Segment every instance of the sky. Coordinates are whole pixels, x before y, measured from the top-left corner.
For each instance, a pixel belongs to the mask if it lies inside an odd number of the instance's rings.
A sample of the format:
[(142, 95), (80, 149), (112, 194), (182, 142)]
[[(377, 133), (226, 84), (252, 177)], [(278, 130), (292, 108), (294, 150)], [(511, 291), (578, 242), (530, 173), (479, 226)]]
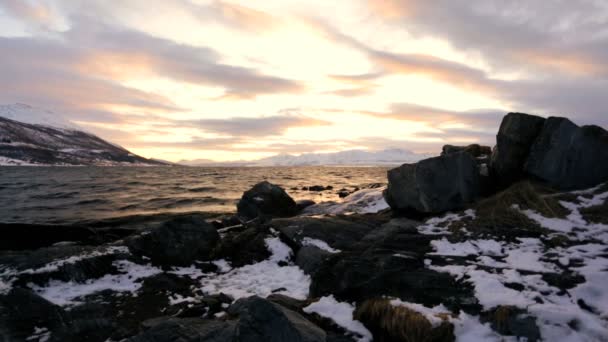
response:
[(402, 148), (425, 153), (438, 153), (443, 144), (493, 143), (501, 119), (509, 110), (547, 116), (567, 116), (578, 124), (608, 125), (608, 0), (265, 0), (231, 1), (197, 0), (0, 0), (0, 104), (23, 103), (55, 112), (103, 138), (123, 146), (140, 155), (173, 161), (199, 159), (220, 161), (257, 159), (281, 153), (295, 154), (360, 149)]

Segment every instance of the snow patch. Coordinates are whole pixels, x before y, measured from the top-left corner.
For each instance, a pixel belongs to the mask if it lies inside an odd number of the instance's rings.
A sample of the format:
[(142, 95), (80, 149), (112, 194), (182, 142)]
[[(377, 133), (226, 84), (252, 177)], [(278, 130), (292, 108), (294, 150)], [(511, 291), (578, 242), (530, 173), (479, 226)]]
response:
[(324, 297), (304, 308), (303, 311), (309, 314), (314, 313), (326, 318), (330, 319), (338, 325), (354, 335), (359, 342), (369, 342), (373, 340), (372, 335), (361, 322), (354, 320), (353, 315), (355, 308), (352, 304), (337, 301), (333, 296), (333, 295)]
[(272, 254), (268, 259), (261, 262), (233, 269), (229, 272), (201, 279), (202, 289), (206, 294), (216, 294), (223, 293), (231, 296), (236, 299), (257, 295), (264, 298), (274, 293), (278, 293), (302, 300), (308, 297), (311, 279), (299, 267), (291, 265), (281, 267), (279, 263), (288, 262), (293, 254), (292, 250), (277, 237), (270, 237), (265, 240), (267, 248)]
[(335, 249), (330, 246), (324, 241), (307, 237), (306, 237), (301, 240), (302, 245), (307, 246), (313, 246), (333, 254), (340, 253), (341, 251), (342, 250)]
[(83, 283), (77, 283), (72, 281), (66, 282), (53, 280), (47, 285), (43, 287), (33, 284), (28, 284), (29, 287), (42, 297), (55, 304), (62, 306), (69, 306), (79, 304), (78, 298), (90, 295), (105, 290), (110, 290), (118, 292), (131, 292), (134, 296), (142, 285), (138, 280), (162, 273), (161, 269), (148, 265), (141, 265), (125, 260), (121, 260), (113, 262), (113, 264), (121, 274), (113, 275), (109, 274), (97, 279), (91, 279)]
[(419, 233), (427, 235), (436, 235), (451, 234), (449, 231), (449, 227), (451, 223), (461, 221), (466, 218), (475, 219), (476, 217), (475, 210), (469, 209), (461, 213), (449, 213), (441, 217), (435, 217), (428, 220), (422, 225), (417, 228)]

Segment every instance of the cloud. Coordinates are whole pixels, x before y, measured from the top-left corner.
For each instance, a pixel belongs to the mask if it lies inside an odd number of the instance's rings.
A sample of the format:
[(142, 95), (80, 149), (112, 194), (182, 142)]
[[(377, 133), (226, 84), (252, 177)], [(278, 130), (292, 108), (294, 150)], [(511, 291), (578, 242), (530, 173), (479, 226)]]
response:
[(254, 69), (222, 63), (220, 54), (209, 47), (198, 47), (176, 43), (165, 39), (154, 37), (138, 31), (109, 27), (105, 25), (86, 23), (82, 19), (76, 22), (76, 26), (65, 35), (71, 42), (87, 49), (87, 54), (82, 66), (83, 70), (115, 77), (125, 77), (139, 74), (160, 76), (183, 82), (225, 87), (226, 97), (251, 98), (265, 94), (299, 92), (305, 89), (299, 82), (264, 74)]
[(37, 106), (55, 109), (60, 108), (70, 108), (74, 111), (85, 109), (97, 109), (110, 105), (123, 105), (148, 109), (171, 111), (181, 110), (168, 99), (160, 95), (142, 91), (124, 86), (111, 80), (96, 77), (93, 75), (76, 72), (73, 68), (83, 57), (83, 52), (45, 39), (25, 38), (0, 38), (0, 54), (4, 56), (0, 66), (0, 72), (6, 80), (11, 82), (0, 82), (0, 100), (4, 102), (21, 102), (33, 104)]
[(58, 18), (51, 7), (41, 2), (34, 2), (27, 0), (3, 0), (0, 4), (0, 10), (2, 9), (12, 16), (44, 29), (48, 29), (57, 24)]
[(522, 1), (506, 2), (498, 0), (475, 0), (463, 1), (441, 0), (435, 1), (413, 0), (368, 0), (369, 8), (378, 15), (415, 35), (444, 39), (458, 49), (481, 52), (491, 64), (502, 68), (515, 69), (523, 68), (538, 73), (538, 66), (569, 74), (608, 75), (608, 67), (604, 62), (608, 54), (608, 37), (605, 33), (605, 28), (608, 23), (608, 4), (603, 1), (588, 0), (576, 1)]
[[(552, 73), (547, 76), (528, 74), (523, 78), (508, 80), (490, 78), (488, 72), (460, 63), (428, 55), (414, 54), (401, 54), (377, 50), (358, 40), (339, 31), (330, 25), (318, 20), (308, 20), (309, 25), (314, 26), (319, 33), (334, 42), (342, 44), (367, 54), (368, 58), (378, 68), (382, 68), (382, 75), (399, 74), (415, 74), (449, 84), (462, 89), (478, 92), (483, 95), (500, 100), (515, 111), (537, 113), (546, 115), (567, 116), (582, 124), (592, 123), (608, 127), (608, 119), (604, 109), (608, 107), (608, 97), (603, 95), (608, 83), (608, 75), (600, 72), (582, 76), (579, 72), (563, 74)], [(466, 32), (470, 44), (478, 43), (480, 48), (497, 53), (489, 54), (489, 58), (497, 54), (504, 53), (497, 59), (491, 59), (497, 64), (508, 63), (504, 56), (510, 54), (500, 45), (502, 41), (492, 38), (508, 34), (491, 25), (492, 18), (470, 12), (471, 8), (463, 9), (454, 9), (455, 13), (464, 11), (463, 16), (456, 19), (451, 18), (447, 25), (464, 26), (460, 30)], [(508, 33), (515, 36), (507, 37), (508, 45), (525, 52), (524, 48), (537, 49), (551, 43), (542, 41), (548, 35), (515, 28), (516, 32), (524, 33), (528, 32), (531, 36), (523, 37), (518, 42), (516, 33)], [(455, 6), (451, 2), (443, 9), (439, 9), (431, 2), (408, 0), (395, 3), (408, 15), (417, 11), (430, 16), (427, 12), (445, 15)], [(594, 63), (584, 65), (591, 70), (602, 68), (607, 64), (598, 57), (603, 56), (608, 57), (608, 35), (604, 35), (607, 43), (601, 47), (589, 47), (580, 53)], [(475, 31), (469, 31), (470, 21), (479, 16), (484, 21), (483, 25), (475, 26)], [(433, 18), (437, 27), (441, 27), (440, 19)], [(580, 62), (565, 59), (563, 63), (568, 64)], [(494, 35), (484, 32), (486, 23), (491, 34), (494, 29)], [(510, 60), (508, 65), (520, 65), (516, 61)], [(558, 54), (553, 58), (558, 61), (562, 56)], [(545, 53), (550, 54), (552, 50), (550, 46)], [(608, 8), (605, 12), (608, 25)], [(484, 27), (483, 35), (478, 27)], [(449, 34), (460, 31), (455, 28)], [(500, 50), (492, 50), (496, 46), (500, 46)], [(555, 41), (560, 41), (557, 37), (551, 37)], [(420, 18), (415, 17), (414, 24)], [(428, 32), (435, 32), (430, 27)], [(482, 36), (476, 41), (475, 36)], [(566, 49), (566, 45), (559, 48)]]
[(288, 115), (277, 115), (273, 116), (259, 117), (254, 118), (248, 117), (235, 117), (228, 119), (206, 119), (191, 122), (206, 131), (217, 133), (228, 134), (233, 136), (254, 137), (281, 135), (291, 127), (312, 126), (318, 126), (329, 125), (329, 122), (302, 116)]

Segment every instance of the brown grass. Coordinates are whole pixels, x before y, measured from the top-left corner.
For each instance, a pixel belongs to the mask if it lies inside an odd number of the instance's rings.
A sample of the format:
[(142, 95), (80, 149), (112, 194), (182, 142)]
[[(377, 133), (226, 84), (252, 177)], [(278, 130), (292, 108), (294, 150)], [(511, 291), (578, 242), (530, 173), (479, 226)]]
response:
[(441, 342), (454, 340), (453, 330), (453, 326), (446, 322), (437, 327), (433, 327), (431, 323), (421, 314), (404, 307), (396, 307), (390, 304), (390, 301), (386, 299), (373, 299), (365, 302), (356, 309), (355, 318), (367, 326), (373, 334), (375, 341), (385, 342), (390, 341), (417, 342)]
[(550, 189), (528, 181), (524, 181), (514, 184), (509, 188), (479, 202), (472, 208), (476, 210), (476, 219), (453, 224), (451, 228), (455, 234), (464, 226), (470, 231), (480, 233), (498, 233), (502, 235), (524, 236), (529, 235), (535, 236), (541, 234), (544, 230), (537, 224), (512, 206), (517, 205), (521, 209), (531, 209), (547, 217), (566, 217), (570, 212), (559, 204), (559, 200), (552, 196), (555, 192)]

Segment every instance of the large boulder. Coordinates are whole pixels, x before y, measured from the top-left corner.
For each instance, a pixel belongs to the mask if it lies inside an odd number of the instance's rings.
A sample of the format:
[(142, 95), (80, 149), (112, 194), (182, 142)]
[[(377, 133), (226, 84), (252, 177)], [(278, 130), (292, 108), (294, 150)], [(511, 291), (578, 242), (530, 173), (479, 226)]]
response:
[(68, 330), (71, 324), (71, 319), (68, 313), (60, 307), (51, 303), (29, 290), (19, 288), (15, 288), (6, 295), (0, 295), (0, 341), (25, 341), (38, 330), (40, 335), (45, 335), (52, 330), (55, 334), (64, 333)]
[(498, 182), (503, 187), (511, 184), (523, 176), (524, 165), (529, 154), (532, 145), (542, 129), (545, 119), (540, 117), (522, 113), (509, 113), (503, 119), (497, 137), (497, 144), (492, 154), (490, 167)]
[(280, 187), (265, 181), (257, 184), (251, 189), (245, 192), (237, 205), (237, 211), (239, 215), (248, 219), (252, 219), (261, 216), (286, 217), (295, 215), (298, 211), (296, 202)]
[(127, 239), (126, 243), (130, 250), (133, 254), (150, 258), (152, 263), (163, 266), (185, 266), (192, 265), (195, 260), (209, 260), (212, 252), (220, 240), (220, 236), (215, 228), (204, 220), (201, 216), (195, 215), (190, 216), (178, 217), (165, 223), (161, 226), (157, 228), (139, 235)]
[(142, 333), (127, 340), (129, 342), (163, 342), (168, 341), (191, 342), (207, 341), (212, 342), (231, 342), (235, 341), (234, 336), (235, 323), (228, 321), (206, 320), (198, 318), (159, 318), (144, 322), (144, 327), (150, 328)]
[(476, 160), (468, 152), (459, 152), (423, 160), (415, 164), (405, 164), (397, 168), (388, 171), (388, 187), (385, 193), (385, 199), (392, 209), (398, 211), (406, 211), (422, 213), (438, 213), (462, 208), (475, 199), (480, 194), (480, 175)]
[(228, 314), (238, 316), (238, 322), (235, 331), (235, 336), (233, 341), (250, 342), (264, 341), (271, 342), (293, 341), (308, 342), (319, 342), (326, 341), (326, 332), (308, 320), (298, 313), (273, 302), (255, 296), (239, 300), (228, 309)]
[(315, 242), (322, 242), (332, 249), (345, 250), (350, 250), (367, 234), (376, 228), (376, 226), (363, 221), (349, 220), (344, 217), (299, 217), (280, 219), (276, 219), (272, 221), (272, 227), (280, 232), (284, 240), (293, 248), (297, 250), (308, 245), (314, 245)]
[(532, 146), (529, 156), (525, 165), (526, 172), (546, 182), (556, 188), (563, 190), (570, 190), (591, 187), (608, 180), (608, 132), (599, 126), (578, 126), (566, 118), (550, 117), (545, 123), (540, 134)]

